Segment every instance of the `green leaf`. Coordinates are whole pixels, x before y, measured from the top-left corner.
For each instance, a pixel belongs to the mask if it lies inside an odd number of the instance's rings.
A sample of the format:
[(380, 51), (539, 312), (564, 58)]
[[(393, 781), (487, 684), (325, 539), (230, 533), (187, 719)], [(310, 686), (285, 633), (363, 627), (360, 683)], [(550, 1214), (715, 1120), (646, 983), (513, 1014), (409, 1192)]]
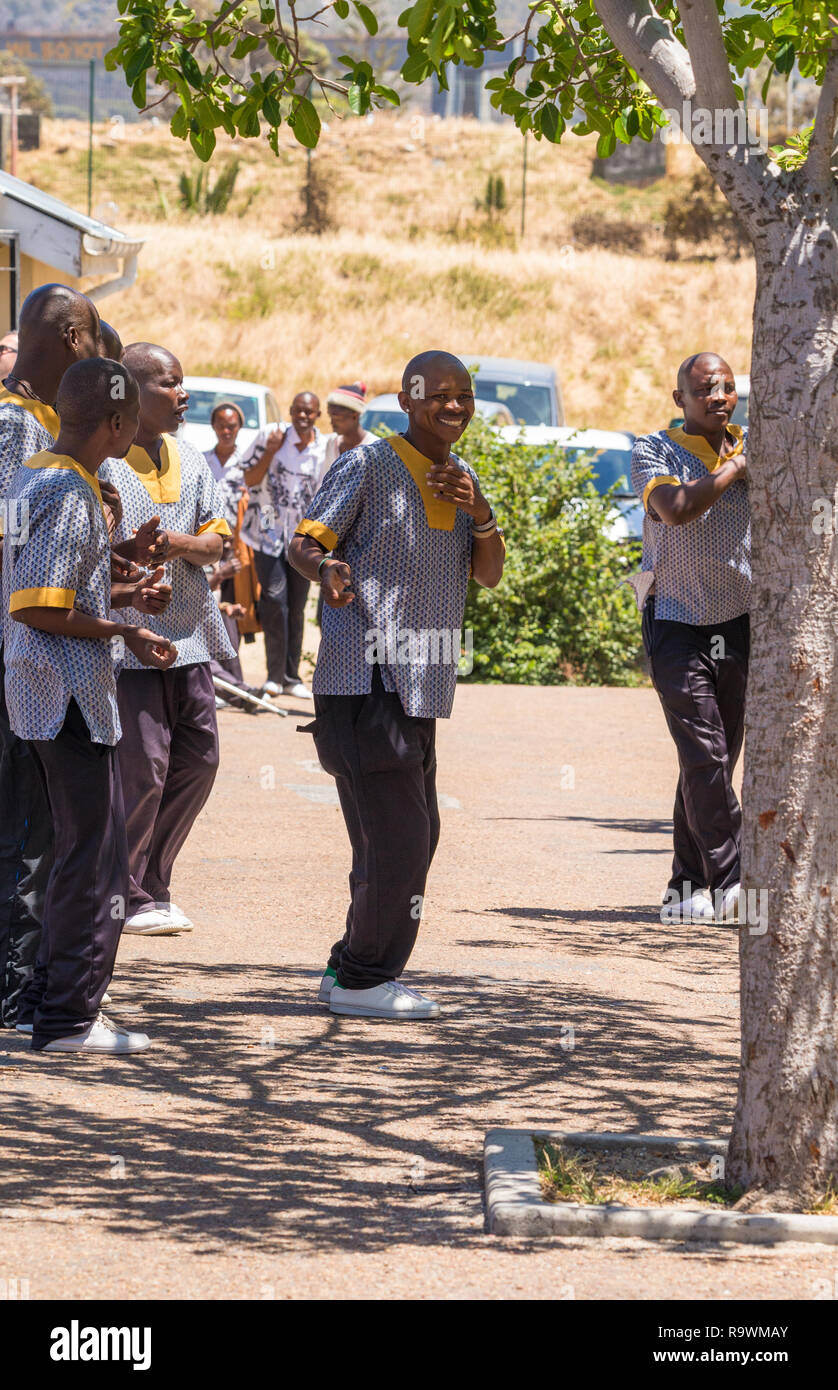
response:
[(188, 132), (189, 126), (189, 119), (186, 112), (183, 107), (178, 107), (173, 116), (171, 122), (171, 128), (172, 134), (178, 138), (185, 138)]
[(372, 89), (373, 94), (380, 97), (394, 105), (401, 105), (399, 94), (394, 90), (381, 84), (375, 84)]
[(363, 114), (368, 105), (368, 98), (364, 88), (354, 83), (349, 88), (347, 100), (351, 111), (357, 115)]
[(411, 41), (416, 45), (426, 35), (434, 10), (435, 0), (416, 0), (408, 15), (408, 34)]
[(559, 132), (559, 111), (553, 103), (546, 103), (540, 110), (540, 126), (542, 134), (551, 142), (555, 142)]
[(265, 118), (271, 126), (278, 127), (282, 122), (282, 117), (280, 104), (276, 97), (270, 94), (265, 96), (262, 105), (262, 112)]
[(144, 36), (125, 67), (126, 79), (129, 85), (133, 85), (141, 73), (152, 65), (154, 56), (152, 41), (148, 36)]
[(348, 0), (335, 0), (334, 9), (335, 13), (341, 20), (345, 20), (348, 16), (350, 11)]
[(189, 137), (192, 147), (199, 159), (203, 162), (208, 162), (216, 146), (216, 137), (213, 129), (204, 129), (196, 133), (192, 130)]
[(601, 158), (607, 158), (613, 153), (616, 146), (616, 138), (613, 129), (602, 134), (599, 139), (597, 145), (597, 156)]
[(199, 64), (189, 50), (181, 45), (178, 48), (178, 55), (181, 69), (187, 81), (193, 88), (200, 89), (203, 84), (203, 76)]
[(358, 0), (353, 0), (354, 6), (364, 25), (369, 35), (374, 37), (377, 33), (379, 28), (377, 18), (369, 8)]
[(289, 123), (292, 127), (296, 139), (307, 148), (313, 148), (317, 145), (321, 129), (321, 121), (314, 105), (307, 97), (301, 97), (296, 102), (294, 109), (289, 118)]
[(426, 80), (432, 71), (432, 66), (423, 52), (409, 56), (401, 67), (401, 75), (403, 80), (411, 84), (419, 84)]
[(135, 105), (139, 108), (143, 108), (146, 104), (146, 94), (147, 72), (143, 71), (132, 87), (132, 99)]
[(640, 119), (639, 114), (636, 108), (632, 108), (626, 117), (625, 126), (629, 138), (632, 138), (638, 134), (640, 130)]

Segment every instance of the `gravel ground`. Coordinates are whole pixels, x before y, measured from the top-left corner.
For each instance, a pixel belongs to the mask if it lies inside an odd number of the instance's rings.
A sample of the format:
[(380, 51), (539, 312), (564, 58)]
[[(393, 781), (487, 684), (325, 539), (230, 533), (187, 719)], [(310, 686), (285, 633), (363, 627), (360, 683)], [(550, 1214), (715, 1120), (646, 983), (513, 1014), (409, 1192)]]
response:
[[(484, 1233), (481, 1158), (484, 1133), (492, 1126), (656, 1131), (716, 1137), (729, 1126), (734, 1095), (737, 1041), (736, 937), (723, 929), (661, 928), (655, 913), (667, 876), (675, 762), (655, 696), (650, 690), (461, 687), (453, 718), (438, 727), (443, 829), (410, 978), (444, 1006), (439, 1020), (406, 1024), (335, 1018), (315, 1000), (318, 978), (345, 911), (348, 846), (331, 779), (320, 771), (300, 719), (221, 712), (222, 764), (216, 787), (176, 867), (175, 898), (196, 920), (192, 935), (123, 940), (110, 1015), (153, 1036), (154, 1047), (132, 1060), (34, 1056), (20, 1035), (0, 1034), (4, 1112), (0, 1190), (0, 1277), (27, 1281), (30, 1298), (454, 1298), (814, 1298), (838, 1278), (838, 1254), (827, 1246), (693, 1247), (639, 1241), (509, 1240)], [(246, 670), (257, 678), (260, 651), (245, 648)]]

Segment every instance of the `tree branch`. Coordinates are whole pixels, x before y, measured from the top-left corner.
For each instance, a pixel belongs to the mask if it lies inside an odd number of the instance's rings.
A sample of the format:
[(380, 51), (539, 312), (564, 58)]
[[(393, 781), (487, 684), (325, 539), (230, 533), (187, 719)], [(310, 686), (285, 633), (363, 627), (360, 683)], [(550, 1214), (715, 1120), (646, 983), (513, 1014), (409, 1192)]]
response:
[(715, 0), (676, 0), (695, 81), (695, 97), (699, 105), (713, 112), (738, 109), (741, 105), (735, 91)]
[(695, 91), (695, 80), (688, 52), (674, 37), (670, 27), (657, 13), (649, 0), (595, 0), (595, 8), (608, 35), (629, 66), (636, 71), (653, 92), (664, 108), (680, 110), (683, 101), (692, 97)]
[(827, 189), (833, 182), (832, 164), (836, 143), (836, 121), (838, 117), (838, 39), (833, 31), (812, 133), (805, 168), (809, 182), (821, 189)]

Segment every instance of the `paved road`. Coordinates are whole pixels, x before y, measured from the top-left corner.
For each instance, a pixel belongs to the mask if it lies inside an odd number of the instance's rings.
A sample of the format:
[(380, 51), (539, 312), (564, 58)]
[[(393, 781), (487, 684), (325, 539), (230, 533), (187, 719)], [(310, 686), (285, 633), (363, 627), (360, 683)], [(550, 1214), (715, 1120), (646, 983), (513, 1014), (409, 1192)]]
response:
[(498, 1124), (721, 1134), (731, 1121), (737, 1041), (736, 940), (728, 931), (661, 928), (654, 912), (666, 879), (674, 762), (654, 695), (648, 690), (464, 687), (438, 741), (443, 830), (412, 976), (444, 1005), (439, 1021), (408, 1025), (334, 1018), (314, 1001), (320, 971), (345, 910), (347, 844), (333, 789), (295, 720), (222, 712), (223, 763), (216, 789), (177, 867), (176, 899), (197, 921), (193, 935), (122, 942), (114, 987), (113, 1017), (151, 1033), (155, 1047), (135, 1060), (33, 1057), (19, 1035), (0, 1034), (5, 1105), (0, 1173), (0, 1278), (27, 1280), (30, 1297), (266, 1298), (343, 1297), (812, 1297), (837, 1274), (834, 1250), (789, 1245), (772, 1250), (648, 1245), (638, 1241), (508, 1241), (484, 1232), (480, 1157), (485, 1130)]

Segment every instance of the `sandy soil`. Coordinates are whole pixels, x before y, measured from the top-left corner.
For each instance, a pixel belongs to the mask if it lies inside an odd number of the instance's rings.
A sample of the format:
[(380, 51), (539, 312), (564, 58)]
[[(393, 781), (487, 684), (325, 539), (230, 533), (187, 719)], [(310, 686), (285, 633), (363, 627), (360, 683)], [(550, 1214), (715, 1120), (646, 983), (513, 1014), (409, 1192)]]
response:
[[(296, 719), (221, 711), (222, 765), (215, 790), (176, 868), (175, 897), (196, 921), (193, 934), (122, 942), (113, 989), (112, 1017), (150, 1032), (155, 1046), (132, 1060), (33, 1056), (20, 1035), (0, 1035), (5, 1117), (0, 1152), (0, 1274), (28, 1282), (29, 1297), (242, 1299), (261, 1298), (814, 1298), (836, 1277), (837, 1252), (822, 1246), (686, 1247), (631, 1241), (510, 1240), (485, 1234), (480, 1151), (486, 1129), (499, 1125), (723, 1135), (732, 1115), (737, 1051), (736, 937), (728, 930), (660, 927), (655, 908), (667, 877), (674, 760), (655, 697), (650, 690), (464, 687), (438, 737), (443, 830), (411, 976), (444, 1006), (440, 1020), (406, 1025), (335, 1018), (315, 1000), (320, 972), (345, 911), (348, 844), (333, 791)], [(246, 669), (257, 675), (259, 651), (247, 648)]]

